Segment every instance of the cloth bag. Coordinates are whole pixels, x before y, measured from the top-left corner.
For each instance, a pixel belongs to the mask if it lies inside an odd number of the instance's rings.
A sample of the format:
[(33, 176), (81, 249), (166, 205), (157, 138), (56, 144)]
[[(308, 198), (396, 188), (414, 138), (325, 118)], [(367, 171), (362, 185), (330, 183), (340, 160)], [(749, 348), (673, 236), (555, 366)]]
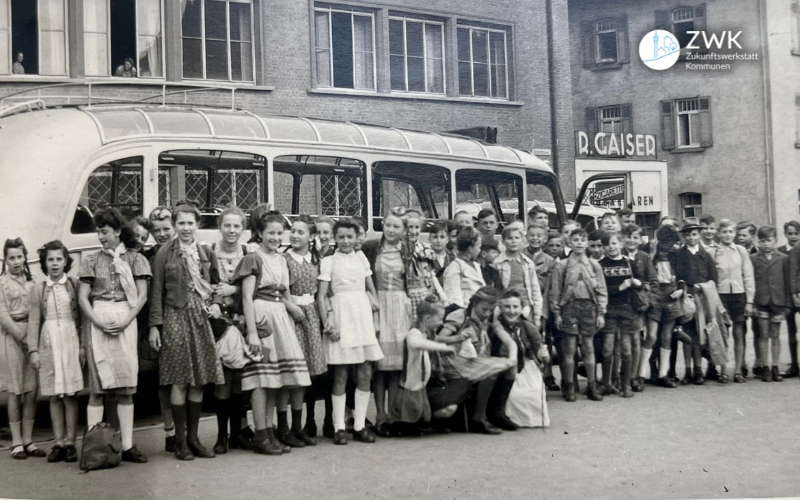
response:
[(84, 431), (82, 448), (79, 468), (85, 472), (116, 467), (121, 462), (122, 454), (122, 446), (120, 433), (116, 431), (107, 423), (101, 422)]
[(239, 329), (235, 325), (230, 325), (225, 331), (222, 336), (216, 343), (215, 347), (217, 356), (225, 367), (234, 370), (239, 370), (251, 362), (257, 362), (262, 360), (264, 356), (254, 356), (250, 351), (244, 341), (243, 336)]
[(684, 284), (683, 289), (683, 294), (680, 299), (681, 308), (683, 315), (681, 319), (684, 324), (688, 323), (694, 319), (697, 311), (697, 306), (696, 301), (694, 296), (688, 293), (686, 286)]
[(517, 374), (505, 408), (506, 414), (512, 422), (521, 427), (550, 427), (550, 421), (546, 398), (545, 389), (541, 372), (537, 364), (530, 360), (526, 360), (523, 370)]

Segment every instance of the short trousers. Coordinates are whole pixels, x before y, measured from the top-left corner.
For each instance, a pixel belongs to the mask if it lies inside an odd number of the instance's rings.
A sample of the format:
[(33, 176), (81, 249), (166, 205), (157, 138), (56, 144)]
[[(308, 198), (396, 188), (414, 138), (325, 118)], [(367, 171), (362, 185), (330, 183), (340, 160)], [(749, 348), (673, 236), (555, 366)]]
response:
[(678, 319), (683, 315), (679, 300), (671, 300), (660, 298), (658, 300), (654, 301), (651, 307), (647, 312), (647, 319), (661, 324)]
[(787, 307), (783, 306), (778, 306), (771, 303), (765, 306), (756, 306), (754, 313), (754, 317), (762, 319), (769, 319), (770, 323), (781, 323), (785, 319)]
[(630, 304), (620, 304), (618, 305), (609, 305), (605, 318), (605, 327), (602, 329), (603, 333), (615, 333), (618, 331), (622, 334), (631, 335), (635, 334), (643, 329), (642, 315), (636, 312)]
[(737, 293), (735, 294), (719, 294), (720, 299), (728, 314), (732, 322), (737, 323), (743, 323), (746, 319), (745, 315), (746, 299), (746, 293)]
[(561, 307), (562, 326), (561, 331), (566, 334), (571, 335), (578, 335), (590, 337), (597, 333), (596, 320), (597, 322), (597, 307), (593, 300), (589, 299), (573, 299)]

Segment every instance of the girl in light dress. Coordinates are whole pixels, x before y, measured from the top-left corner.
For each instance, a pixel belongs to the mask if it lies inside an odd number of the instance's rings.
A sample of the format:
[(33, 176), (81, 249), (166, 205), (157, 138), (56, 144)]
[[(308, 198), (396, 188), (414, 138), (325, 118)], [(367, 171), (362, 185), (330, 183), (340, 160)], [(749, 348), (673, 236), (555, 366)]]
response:
[(362, 246), (362, 250), (370, 265), (378, 300), (378, 340), (384, 357), (378, 364), (373, 379), (373, 390), (377, 412), (376, 421), (376, 433), (380, 436), (387, 436), (390, 431), (387, 407), (391, 407), (399, 387), (400, 375), (402, 370), (404, 341), (411, 325), (411, 304), (407, 294), (408, 288), (407, 281), (410, 276), (411, 260), (411, 250), (405, 240), (406, 229), (405, 211), (401, 208), (394, 209), (384, 217), (382, 239), (366, 241)]
[(33, 284), (27, 260), (27, 250), (21, 239), (6, 240), (3, 249), (3, 271), (0, 277), (0, 391), (8, 392), (8, 401), (7, 408), (12, 440), (11, 454), (14, 459), (25, 459), (29, 456), (42, 457), (46, 454), (32, 443), (32, 435), (36, 406), (36, 371), (27, 358), (27, 331), (29, 319), (29, 297)]
[[(84, 340), (88, 367), (90, 395), (87, 411), (87, 427), (103, 421), (104, 403), (107, 399), (115, 409), (119, 421), (122, 444), (122, 461), (144, 463), (148, 460), (132, 441), (134, 413), (133, 398), (138, 384), (138, 331), (137, 316), (147, 300), (148, 285), (151, 275), (150, 265), (145, 257), (136, 251), (138, 242), (132, 228), (116, 208), (104, 208), (95, 213), (94, 219), (101, 250), (83, 259), (79, 273), (80, 282), (79, 301), (81, 312), (88, 322)], [(114, 421), (113, 412), (108, 419)]]
[(304, 388), (312, 384), (303, 351), (295, 331), (295, 321), (302, 321), (305, 313), (292, 300), (289, 288), (289, 272), (286, 260), (279, 252), (284, 232), (284, 218), (279, 212), (267, 212), (255, 223), (261, 239), (261, 247), (243, 258), (236, 271), (235, 282), (241, 284), (242, 301), (247, 331), (247, 343), (254, 354), (263, 354), (263, 360), (245, 365), (242, 376), (242, 391), (252, 390), (252, 405), (256, 434), (252, 447), (257, 454), (279, 455), (290, 452), (292, 447), (281, 444), (274, 433), (272, 421), (279, 392), (283, 389), (292, 391), (302, 404)]
[(59, 241), (51, 241), (38, 250), (42, 269), (47, 276), (46, 280), (36, 284), (30, 295), (30, 316), (27, 333), (31, 364), (39, 371), (40, 389), (42, 395), (50, 397), (50, 414), (55, 438), (55, 442), (48, 457), (48, 462), (74, 462), (78, 459), (75, 444), (78, 416), (77, 393), (85, 387), (82, 369), (86, 359), (85, 342), (79, 334), (78, 281), (74, 278), (69, 278), (65, 275), (71, 268), (73, 262), (66, 247)]
[[(212, 245), (220, 271), (220, 283), (215, 286), (215, 293), (221, 300), (222, 318), (210, 320), (216, 337), (228, 334), (227, 329), (232, 328), (240, 335), (237, 310), (239, 299), (239, 287), (234, 284), (235, 271), (241, 261), (248, 252), (247, 247), (239, 242), (244, 229), (246, 217), (243, 211), (235, 207), (228, 207), (221, 212), (219, 220), (219, 229), (222, 239)], [(241, 387), (242, 370), (228, 367), (223, 364), (224, 383), (215, 387), (215, 395), (217, 402), (217, 413), (218, 435), (214, 448), (215, 454), (226, 454), (229, 448), (242, 449), (247, 447), (246, 440), (241, 435), (243, 424), (246, 415)]]
[(384, 358), (375, 333), (372, 312), (378, 310), (378, 303), (369, 262), (363, 253), (354, 252), (359, 227), (350, 220), (343, 219), (336, 222), (333, 229), (337, 250), (333, 255), (323, 258), (320, 265), (319, 288), (317, 294), (317, 304), (325, 326), (323, 342), (328, 364), (334, 367), (334, 381), (332, 393), (334, 434), (334, 444), (346, 445), (345, 423), (346, 389), (349, 365), (356, 365), (357, 375), (357, 388), (355, 392), (354, 423), (354, 439), (364, 442), (374, 442), (375, 436), (365, 427), (366, 415), (370, 397), (370, 383), (372, 376), (372, 363)]

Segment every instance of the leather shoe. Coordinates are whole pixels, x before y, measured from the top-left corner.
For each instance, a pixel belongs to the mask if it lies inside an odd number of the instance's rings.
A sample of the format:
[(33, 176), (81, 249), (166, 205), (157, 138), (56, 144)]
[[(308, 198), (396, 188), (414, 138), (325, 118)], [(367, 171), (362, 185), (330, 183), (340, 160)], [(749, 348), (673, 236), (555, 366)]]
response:
[(735, 374), (733, 379), (735, 383), (746, 383), (746, 379), (740, 374)]
[(621, 396), (625, 398), (630, 398), (634, 396), (634, 394), (632, 388), (626, 385), (623, 389)]
[(771, 370), (772, 373), (771, 373), (773, 381), (778, 382), (782, 382), (783, 378), (780, 374), (777, 366), (773, 366)]
[(497, 435), (502, 434), (502, 430), (496, 427), (486, 420), (478, 421), (470, 420), (469, 425), (469, 432), (474, 433), (492, 435)]
[(47, 457), (47, 462), (53, 463), (58, 462), (64, 461), (66, 457), (66, 451), (64, 447), (60, 445), (54, 445)]
[(704, 385), (705, 383), (705, 379), (703, 375), (701, 370), (697, 369), (694, 373), (693, 379), (692, 381), (694, 385)]
[(545, 386), (548, 391), (557, 391), (561, 389), (561, 387), (556, 382), (554, 377), (553, 376), (549, 376), (544, 379)]
[(687, 369), (687, 371), (684, 376), (680, 381), (680, 385), (689, 385), (692, 381), (692, 375)]
[(305, 447), (305, 443), (303, 440), (299, 439), (293, 434), (288, 430), (286, 431), (276, 431), (275, 434), (277, 439), (283, 444), (290, 447), (295, 448), (300, 448)]
[(375, 443), (375, 435), (371, 432), (365, 427), (358, 431), (353, 430), (353, 439), (360, 442), (369, 443)]
[(77, 451), (75, 445), (66, 445), (65, 448), (65, 462), (70, 463), (77, 462), (78, 458)]
[(570, 402), (574, 402), (577, 400), (575, 384), (573, 383), (564, 383), (566, 390), (564, 396), (565, 401)]
[(264, 439), (263, 441), (254, 441), (251, 446), (253, 451), (258, 454), (270, 455), (274, 456), (278, 456), (283, 454), (282, 448), (280, 446), (273, 443), (268, 439)]
[(791, 366), (790, 366), (789, 370), (782, 375), (783, 378), (792, 378), (800, 376), (800, 370), (797, 365), (793, 365)]
[(322, 429), (322, 433), (323, 437), (330, 439), (334, 439), (336, 432), (332, 422), (325, 420)]
[(229, 448), (228, 437), (226, 436), (219, 436), (214, 446), (213, 450), (215, 454), (220, 455), (226, 454)]
[(713, 365), (709, 365), (706, 371), (705, 378), (706, 380), (715, 381), (713, 380), (718, 380), (719, 376), (719, 374), (715, 366)]
[(339, 445), (346, 445), (348, 444), (348, 440), (346, 434), (344, 430), (337, 430), (339, 431), (335, 431), (333, 438), (334, 444)]
[(618, 395), (621, 393), (620, 392), (613, 384), (605, 385), (602, 388), (602, 395)]
[(196, 457), (201, 458), (213, 458), (216, 456), (214, 452), (207, 449), (198, 441), (187, 441), (187, 445), (192, 454)]
[(668, 388), (677, 388), (677, 385), (671, 378), (667, 377), (663, 377), (659, 379), (659, 384), (661, 387)]
[(603, 401), (603, 396), (598, 392), (596, 384), (590, 383), (587, 388), (587, 396), (589, 400), (596, 401)]
[(147, 463), (148, 459), (134, 444), (131, 448), (122, 451), (122, 461), (130, 462), (135, 463)]
[(298, 439), (303, 442), (307, 446), (317, 446), (317, 440), (313, 437), (309, 436), (303, 431), (293, 433), (294, 437)]
[(760, 373), (760, 376), (763, 382), (772, 382), (772, 375), (770, 370), (768, 369), (762, 369)]
[(643, 379), (639, 377), (640, 378), (636, 378), (631, 381), (631, 388), (634, 393), (639, 392), (643, 392), (644, 390), (644, 384)]
[(519, 428), (515, 423), (511, 421), (507, 415), (503, 414), (504, 415), (499, 415), (494, 418), (490, 420), (491, 424), (504, 431), (515, 431)]
[(174, 453), (175, 451), (176, 442), (176, 438), (173, 434), (173, 436), (166, 436), (165, 439), (165, 451), (167, 452)]

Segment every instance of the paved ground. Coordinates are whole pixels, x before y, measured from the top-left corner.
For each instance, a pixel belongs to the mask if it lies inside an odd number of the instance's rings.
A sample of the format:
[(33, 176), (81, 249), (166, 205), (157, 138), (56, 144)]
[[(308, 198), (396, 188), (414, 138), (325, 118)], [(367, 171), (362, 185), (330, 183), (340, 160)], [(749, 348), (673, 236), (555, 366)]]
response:
[[(800, 495), (798, 459), (800, 452), (800, 381), (794, 379), (768, 384), (750, 378), (746, 384), (691, 386), (670, 390), (650, 387), (630, 400), (612, 397), (599, 404), (582, 398), (570, 405), (551, 392), (550, 409), (552, 428), (525, 430), (496, 437), (459, 434), (412, 439), (382, 439), (371, 446), (353, 442), (341, 448), (324, 439), (316, 448), (297, 450), (283, 457), (264, 457), (237, 450), (217, 459), (180, 463), (163, 451), (163, 431), (153, 427), (136, 430), (135, 440), (151, 461), (145, 465), (122, 464), (118, 469), (81, 474), (76, 465), (47, 464), (44, 460), (13, 461), (7, 451), (0, 452), (0, 497), (25, 498), (153, 498), (176, 499), (209, 498), (243, 499), (258, 498), (387, 498), (476, 499), (495, 498), (623, 498), (732, 498)], [(212, 418), (201, 423), (204, 442), (213, 444), (216, 425)]]

